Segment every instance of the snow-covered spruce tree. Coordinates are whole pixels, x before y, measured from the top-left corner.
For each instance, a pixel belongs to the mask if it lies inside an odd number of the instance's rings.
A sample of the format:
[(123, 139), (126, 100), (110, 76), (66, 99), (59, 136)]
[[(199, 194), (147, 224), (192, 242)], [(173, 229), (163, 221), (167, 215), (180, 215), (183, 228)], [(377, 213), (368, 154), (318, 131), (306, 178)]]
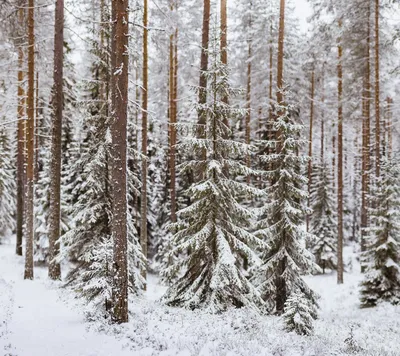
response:
[[(295, 291), (305, 299), (304, 303), (310, 303), (317, 306), (317, 296), (308, 286), (302, 278), (302, 274), (320, 271), (319, 267), (314, 263), (312, 254), (305, 247), (305, 242), (316, 238), (307, 233), (303, 225), (304, 216), (309, 213), (305, 203), (308, 194), (304, 189), (307, 183), (307, 178), (300, 173), (304, 171), (304, 166), (310, 158), (299, 153), (307, 141), (300, 138), (303, 126), (297, 122), (298, 114), (295, 108), (288, 104), (276, 105), (275, 119), (273, 125), (276, 135), (274, 140), (264, 141), (264, 145), (273, 148), (274, 153), (261, 155), (262, 162), (273, 169), (264, 172), (265, 178), (271, 180), (271, 185), (266, 188), (268, 195), (268, 201), (259, 209), (260, 219), (258, 223), (256, 235), (265, 241), (269, 246), (262, 254), (262, 264), (254, 273), (254, 281), (257, 285), (262, 296), (271, 312), (275, 310), (277, 314), (282, 314), (288, 297)], [(288, 93), (284, 90), (285, 97), (289, 100)]]
[(315, 166), (313, 170), (311, 194), (310, 199), (313, 212), (311, 218), (311, 233), (315, 236), (316, 240), (311, 243), (316, 262), (321, 268), (324, 274), (326, 268), (333, 270), (336, 269), (337, 261), (336, 247), (337, 239), (337, 224), (335, 210), (335, 203), (330, 190), (332, 185), (332, 172), (329, 165), (325, 162)]
[(2, 238), (12, 233), (15, 228), (15, 219), (14, 215), (15, 211), (15, 195), (16, 187), (14, 175), (14, 169), (12, 165), (12, 150), (9, 141), (9, 136), (4, 128), (0, 133), (0, 244), (2, 239)]
[(283, 318), (285, 326), (285, 330), (290, 331), (288, 332), (294, 331), (300, 335), (308, 335), (312, 334), (313, 330), (313, 322), (317, 317), (317, 306), (299, 290), (294, 290), (290, 295), (285, 303)]
[(218, 37), (212, 40), (210, 55), (211, 62), (209, 69), (203, 73), (208, 79), (207, 92), (208, 102), (202, 105), (198, 104), (196, 109), (205, 117), (205, 125), (200, 129), (194, 128), (193, 136), (199, 130), (203, 132), (197, 137), (188, 137), (178, 145), (178, 149), (194, 152), (196, 158), (181, 164), (182, 172), (189, 169), (193, 171), (198, 180), (189, 187), (189, 193), (192, 197), (192, 203), (186, 208), (180, 210), (177, 215), (179, 221), (173, 226), (177, 232), (173, 238), (174, 249), (171, 254), (187, 251), (170, 269), (182, 272), (181, 277), (167, 291), (163, 298), (168, 305), (181, 306), (192, 309), (199, 308), (206, 309), (212, 312), (221, 312), (230, 307), (250, 306), (258, 309), (263, 303), (255, 288), (246, 278), (238, 265), (241, 256), (245, 256), (251, 263), (256, 263), (257, 257), (252, 247), (264, 248), (264, 243), (248, 231), (249, 222), (253, 217), (251, 212), (239, 204), (235, 194), (248, 195), (259, 193), (256, 189), (235, 180), (236, 175), (247, 175), (249, 170), (237, 157), (243, 157), (250, 148), (246, 145), (229, 139), (229, 130), (223, 123), (226, 118), (228, 122), (239, 111), (223, 101), (223, 97), (230, 97), (237, 92), (229, 87), (227, 68), (221, 63)]
[(393, 304), (400, 304), (400, 195), (400, 166), (393, 160), (383, 159), (381, 165), (381, 176), (379, 186), (374, 188), (375, 192), (375, 208), (370, 208), (371, 226), (367, 231), (367, 249), (362, 257), (362, 261), (366, 268), (365, 277), (361, 284), (361, 296), (360, 298), (362, 307), (371, 307), (375, 306), (382, 301), (387, 301)]

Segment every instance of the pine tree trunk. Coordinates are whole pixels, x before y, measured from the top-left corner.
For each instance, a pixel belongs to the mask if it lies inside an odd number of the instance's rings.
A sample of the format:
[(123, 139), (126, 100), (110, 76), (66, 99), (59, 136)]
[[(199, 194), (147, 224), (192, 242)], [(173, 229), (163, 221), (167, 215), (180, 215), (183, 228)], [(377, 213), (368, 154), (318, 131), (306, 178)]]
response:
[[(223, 65), (227, 66), (228, 57), (227, 54), (227, 0), (221, 0), (220, 4), (221, 22), (220, 26), (221, 30), (221, 38), (220, 42), (221, 54), (221, 61)], [(226, 104), (228, 104), (228, 97), (226, 96), (222, 98), (222, 102)], [(229, 123), (227, 118), (225, 116), (224, 120), (224, 124), (229, 127)]]
[[(370, 165), (370, 104), (371, 98), (370, 69), (370, 6), (368, 6), (367, 40), (365, 51), (366, 51), (365, 60), (366, 60), (365, 71), (364, 88), (363, 92), (364, 106), (363, 120), (365, 120), (363, 145), (362, 186), (361, 221), (361, 250), (363, 253), (366, 249), (366, 229), (368, 225), (368, 204), (369, 185), (370, 179), (369, 175)], [(365, 267), (361, 266), (363, 272)]]
[(379, 39), (379, 18), (380, 14), (379, 9), (379, 0), (375, 0), (375, 118), (376, 122), (375, 131), (375, 167), (375, 174), (378, 179), (380, 175), (380, 61), (379, 50), (380, 46)]
[(39, 71), (36, 71), (36, 88), (35, 99), (36, 103), (35, 108), (36, 108), (35, 113), (35, 183), (38, 181), (39, 177), (39, 159), (40, 135), (39, 112)]
[(50, 198), (49, 221), (49, 277), (54, 280), (61, 279), (61, 273), (60, 264), (54, 260), (58, 256), (60, 249), (59, 241), (60, 233), (61, 204), (60, 200), (61, 196), (61, 146), (62, 126), (63, 104), (63, 49), (64, 37), (63, 33), (64, 25), (64, 0), (57, 0), (55, 10), (55, 26), (54, 49), (54, 75), (53, 98), (52, 138), (50, 176)]
[(128, 2), (121, 0), (112, 0), (112, 77), (111, 81), (112, 105), (112, 109), (113, 119), (111, 125), (112, 147), (111, 151), (112, 169), (111, 173), (112, 215), (112, 220), (111, 229), (113, 240), (113, 301), (112, 316), (114, 321), (118, 323), (123, 323), (128, 321), (128, 273), (127, 250), (127, 132), (128, 77), (128, 55), (127, 51), (128, 43)]
[[(142, 103), (142, 151), (143, 157), (147, 157), (147, 130), (148, 122), (147, 124), (148, 112), (147, 114), (148, 106), (148, 28), (147, 30), (148, 22), (148, 1), (144, 0), (143, 29), (143, 80)], [(141, 199), (141, 230), (140, 237), (143, 256), (147, 259), (147, 207), (147, 158), (142, 158), (142, 176)], [(147, 277), (147, 266), (140, 271), (145, 280)], [(146, 284), (144, 284), (144, 290), (146, 290)]]
[[(204, 0), (203, 14), (202, 35), (202, 44), (201, 51), (200, 68), (199, 91), (199, 104), (204, 105), (207, 101), (207, 78), (205, 74), (208, 68), (208, 57), (209, 37), (210, 15), (210, 0)], [(206, 118), (205, 114), (203, 110), (199, 110), (198, 117), (198, 124), (204, 126), (206, 122)], [(204, 128), (200, 128), (199, 138), (204, 136)]]
[[(280, 0), (280, 11), (279, 28), (278, 45), (277, 68), (277, 101), (278, 105), (282, 105), (284, 100), (283, 95), (283, 72), (284, 50), (284, 39), (285, 17), (285, 0)], [(275, 279), (276, 297), (276, 312), (281, 315), (284, 311), (284, 306), (287, 299), (287, 290), (286, 281), (283, 275), (286, 269), (286, 258), (282, 258), (279, 262), (278, 268), (279, 272), (278, 273), (279, 277)], [(278, 142), (278, 146), (276, 150), (278, 154), (281, 150), (282, 142)], [(277, 133), (277, 137), (280, 137), (279, 133)], [(281, 219), (278, 216), (277, 219)]]
[[(312, 153), (313, 132), (314, 110), (314, 103), (315, 81), (315, 75), (314, 71), (312, 71), (311, 80), (311, 91), (310, 95), (311, 99), (310, 104), (310, 112), (309, 135), (309, 150), (308, 154), (310, 159), (308, 163), (308, 207), (310, 207), (310, 199), (312, 180), (312, 159), (313, 151)], [(306, 226), (307, 232), (308, 232), (310, 228), (309, 223), (310, 225), (310, 217), (311, 216), (307, 215), (306, 220)]]
[(392, 150), (392, 110), (393, 98), (392, 100), (389, 96), (386, 100), (387, 102), (387, 155), (389, 159), (391, 158)]
[[(251, 22), (251, 18), (250, 21), (249, 28), (250, 30), (248, 44), (248, 52), (247, 75), (247, 80), (246, 103), (245, 127), (245, 140), (246, 144), (250, 145), (250, 139), (251, 129), (250, 125), (251, 119), (251, 92), (252, 86), (251, 81), (252, 69), (252, 65), (251, 61), (252, 55)], [(251, 163), (251, 158), (250, 153), (246, 153), (246, 164), (250, 169)], [(250, 184), (251, 177), (249, 174), (246, 178), (248, 184)]]
[[(176, 223), (176, 142), (177, 103), (177, 70), (178, 66), (177, 49), (177, 38), (178, 32), (176, 28), (175, 33), (170, 35), (169, 72), (169, 117), (170, 123), (169, 127), (170, 137), (170, 188), (171, 210), (171, 222)], [(176, 5), (174, 1), (171, 1), (171, 12), (174, 11)]]
[(18, 49), (18, 90), (17, 92), (18, 98), (17, 119), (18, 117), (17, 130), (17, 200), (16, 223), (16, 254), (22, 256), (22, 245), (23, 235), (24, 215), (25, 175), (25, 169), (24, 165), (25, 159), (25, 122), (24, 118), (25, 104), (24, 75), (24, 71), (23, 67), (24, 63), (24, 54), (22, 44), (24, 17), (24, 10), (21, 6), (18, 11), (18, 23), (21, 34)]
[[(338, 40), (338, 68), (337, 66), (338, 74), (338, 170), (337, 168), (338, 176), (337, 180), (338, 188), (338, 235), (337, 258), (337, 284), (343, 284), (343, 105), (342, 101), (343, 95), (343, 82), (342, 59), (342, 51), (341, 37)], [(339, 26), (341, 29), (342, 24), (340, 19)]]
[(29, 0), (28, 3), (28, 81), (27, 104), (27, 119), (26, 142), (27, 155), (26, 182), (26, 187), (27, 191), (26, 196), (26, 246), (24, 279), (34, 279), (33, 262), (34, 222), (34, 119), (35, 112), (34, 103), (35, 77), (34, 48), (35, 44), (34, 29), (34, 0)]
[(322, 93), (321, 98), (321, 127), (320, 146), (320, 158), (321, 166), (322, 166), (324, 162), (325, 150), (325, 72), (324, 74), (325, 69), (325, 65), (323, 65), (322, 74), (322, 80), (321, 84), (322, 90), (321, 88)]
[[(337, 135), (333, 134), (332, 139), (332, 176), (335, 177), (336, 177), (336, 136)], [(335, 191), (336, 187), (336, 181), (337, 180), (333, 179), (333, 188)]]
[(284, 44), (285, 20), (285, 0), (280, 0), (280, 10), (279, 27), (278, 46), (277, 69), (277, 101), (278, 105), (283, 103), (284, 100), (282, 91), (283, 87), (283, 76)]

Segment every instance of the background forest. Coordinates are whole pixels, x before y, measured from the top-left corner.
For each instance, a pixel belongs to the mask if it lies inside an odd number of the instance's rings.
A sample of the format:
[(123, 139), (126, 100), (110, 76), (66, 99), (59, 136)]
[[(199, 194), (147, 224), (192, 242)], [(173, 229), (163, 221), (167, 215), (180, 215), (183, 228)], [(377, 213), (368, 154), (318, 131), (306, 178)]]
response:
[[(7, 0), (0, 3), (0, 260), (0, 306), (4, 306), (4, 349), (12, 355), (24, 347), (12, 343), (8, 326), (15, 312), (13, 283), (20, 283), (20, 295), (32, 293), (23, 288), (21, 272), (27, 280), (51, 278), (36, 298), (56, 290), (80, 301), (78, 308), (104, 337), (122, 337), (125, 351), (103, 349), (104, 355), (124, 355), (127, 347), (141, 355), (235, 355), (400, 355), (396, 333), (399, 329), (400, 279), (400, 177), (398, 128), (400, 8), (395, 0), (308, 0), (311, 11), (306, 30), (298, 18), (302, 2), (291, 0), (129, 0), (56, 1), (30, 0)], [(367, 335), (381, 329), (382, 339), (367, 340)], [(221, 330), (213, 339), (208, 332), (216, 324)], [(243, 337), (242, 343), (235, 339), (235, 330)], [(187, 332), (196, 319), (200, 326)]]

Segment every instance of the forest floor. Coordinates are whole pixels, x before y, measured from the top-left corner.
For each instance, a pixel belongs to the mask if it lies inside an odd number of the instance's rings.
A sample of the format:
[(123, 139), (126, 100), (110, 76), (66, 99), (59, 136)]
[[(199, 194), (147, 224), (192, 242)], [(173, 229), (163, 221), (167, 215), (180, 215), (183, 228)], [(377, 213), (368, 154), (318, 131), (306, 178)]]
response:
[(382, 356), (400, 356), (400, 308), (385, 304), (373, 309), (360, 310), (358, 299), (359, 267), (350, 248), (346, 250), (347, 260), (352, 262), (345, 276), (345, 285), (336, 285), (336, 273), (307, 278), (308, 283), (321, 295), (319, 319), (315, 323), (315, 334), (310, 337), (301, 337), (293, 333), (287, 333), (282, 330), (282, 319), (274, 316), (260, 316), (249, 310), (232, 310), (220, 315), (211, 315), (198, 311), (193, 312), (164, 306), (157, 301), (166, 288), (158, 285), (155, 277), (149, 279), (148, 294), (143, 298), (133, 300), (130, 305), (130, 323), (123, 325), (113, 326), (101, 321), (91, 322), (85, 321), (82, 305), (70, 291), (61, 288), (61, 282), (55, 283), (47, 280), (47, 270), (37, 267), (34, 281), (23, 281), (23, 258), (14, 256), (14, 248), (10, 245), (0, 245), (0, 356), (183, 356), (272, 356), (314, 356), (337, 355)]

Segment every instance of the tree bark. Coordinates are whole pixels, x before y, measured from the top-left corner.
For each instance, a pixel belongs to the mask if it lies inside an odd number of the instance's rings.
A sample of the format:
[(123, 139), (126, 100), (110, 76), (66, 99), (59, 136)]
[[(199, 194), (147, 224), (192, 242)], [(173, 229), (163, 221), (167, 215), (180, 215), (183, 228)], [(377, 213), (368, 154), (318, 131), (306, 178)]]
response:
[[(249, 23), (248, 46), (247, 72), (247, 81), (246, 100), (246, 104), (245, 127), (245, 140), (246, 144), (250, 145), (251, 125), (250, 127), (251, 117), (251, 98), (252, 82), (251, 83), (252, 68), (252, 22), (250, 17)], [(251, 158), (250, 153), (246, 153), (246, 164), (250, 169), (251, 163)], [(249, 174), (246, 178), (248, 184), (250, 184), (251, 177)]]
[[(312, 153), (313, 155), (312, 149), (313, 131), (314, 109), (314, 103), (315, 81), (315, 75), (314, 71), (312, 71), (311, 80), (311, 91), (310, 95), (311, 99), (310, 104), (310, 112), (309, 135), (309, 150), (308, 154), (310, 158), (309, 162), (308, 163), (308, 207), (310, 207), (310, 199), (312, 180)], [(307, 215), (306, 220), (306, 226), (307, 232), (309, 231), (310, 217), (311, 216)]]
[(64, 32), (64, 0), (56, 0), (55, 15), (54, 59), (54, 75), (53, 98), (52, 139), (50, 177), (50, 198), (49, 221), (49, 277), (54, 280), (61, 279), (61, 273), (60, 264), (55, 260), (58, 256), (60, 251), (59, 236), (60, 238), (61, 198), (61, 158), (62, 150), (61, 145), (62, 127), (63, 105), (63, 54)]
[[(284, 101), (283, 92), (283, 78), (284, 44), (285, 13), (285, 0), (280, 0), (280, 9), (279, 28), (278, 45), (277, 68), (277, 104), (282, 105)], [(279, 271), (279, 277), (277, 277), (275, 281), (276, 295), (276, 312), (281, 315), (284, 311), (284, 306), (287, 299), (287, 290), (286, 281), (283, 275), (286, 269), (287, 262), (285, 257), (279, 261), (278, 269)], [(281, 149), (282, 143), (278, 141), (278, 147), (276, 148), (276, 152), (279, 153)], [(277, 137), (279, 137), (279, 133), (277, 133)]]
[(392, 99), (389, 97), (388, 96), (386, 100), (387, 102), (387, 155), (390, 160), (392, 153), (392, 111), (393, 99)]
[(112, 0), (112, 79), (111, 79), (112, 107), (111, 111), (113, 116), (111, 125), (112, 147), (111, 153), (112, 165), (111, 179), (112, 185), (111, 189), (112, 197), (112, 220), (111, 229), (113, 240), (113, 265), (114, 269), (113, 282), (113, 302), (112, 315), (114, 322), (123, 323), (128, 321), (128, 273), (127, 250), (127, 115), (128, 93), (128, 20), (129, 16), (128, 9), (128, 2), (123, 0)]
[(36, 101), (35, 108), (35, 160), (35, 183), (38, 181), (39, 177), (39, 150), (40, 136), (39, 111), (39, 71), (36, 71), (36, 84), (35, 103)]
[[(147, 30), (148, 22), (148, 1), (144, 0), (143, 29), (143, 74), (142, 72), (143, 80), (142, 103), (142, 153), (144, 158), (142, 158), (142, 177), (141, 200), (141, 231), (140, 236), (142, 251), (145, 258), (147, 259), (147, 186), (147, 172), (148, 168), (147, 163), (147, 140), (148, 112), (147, 114), (148, 106), (148, 28)], [(145, 280), (147, 279), (147, 261), (141, 273)], [(147, 288), (146, 283), (144, 285), (144, 291)]]
[(25, 183), (25, 169), (24, 165), (25, 161), (25, 121), (24, 117), (25, 113), (25, 104), (24, 75), (24, 71), (23, 67), (24, 63), (24, 53), (22, 45), (24, 17), (24, 10), (21, 6), (18, 11), (18, 23), (20, 32), (20, 36), (18, 46), (18, 89), (17, 93), (18, 97), (17, 118), (18, 119), (17, 128), (17, 200), (16, 223), (16, 254), (22, 256), (23, 224), (24, 226), (24, 205)]
[(379, 39), (379, 18), (380, 14), (379, 7), (379, 0), (375, 0), (375, 117), (376, 121), (375, 132), (375, 168), (375, 174), (378, 179), (380, 175), (380, 61), (379, 50), (380, 46)]
[(325, 65), (323, 65), (322, 73), (321, 92), (322, 90), (321, 101), (321, 129), (320, 146), (320, 150), (321, 166), (324, 162), (325, 157)]
[[(221, 61), (224, 66), (227, 66), (228, 61), (227, 48), (227, 0), (221, 0), (220, 2), (221, 24), (220, 22), (221, 36), (220, 44), (221, 54)], [(228, 104), (229, 100), (227, 96), (225, 96), (221, 99), (223, 103)], [(227, 118), (225, 116), (224, 120), (224, 124), (229, 127), (229, 123)]]
[[(199, 94), (199, 105), (204, 105), (207, 101), (207, 78), (205, 74), (208, 69), (208, 57), (209, 37), (210, 15), (210, 0), (204, 0), (203, 11), (202, 37), (202, 42), (200, 64)], [(199, 110), (198, 117), (198, 124), (204, 126), (206, 123), (206, 118), (203, 110)], [(200, 137), (203, 137), (204, 133), (204, 129), (200, 127)]]
[[(338, 43), (338, 64), (337, 68), (338, 74), (338, 168), (337, 170), (338, 174), (337, 178), (338, 184), (338, 235), (337, 258), (337, 284), (343, 284), (343, 214), (343, 105), (342, 101), (343, 93), (343, 78), (342, 61), (343, 53), (341, 39), (339, 36)], [(339, 20), (339, 29), (342, 25), (341, 20)]]
[[(366, 51), (365, 56), (366, 63), (365, 64), (365, 73), (363, 95), (364, 106), (363, 119), (365, 123), (364, 127), (363, 148), (362, 181), (361, 228), (361, 250), (363, 253), (366, 249), (366, 229), (368, 226), (368, 209), (369, 203), (368, 199), (370, 178), (369, 176), (370, 164), (370, 109), (371, 93), (370, 70), (370, 9), (370, 5), (368, 5), (368, 11), (367, 16), (368, 20), (367, 29), (367, 41), (365, 51)], [(360, 270), (364, 271), (364, 267), (362, 265)]]
[(33, 262), (34, 223), (34, 119), (35, 110), (34, 105), (35, 75), (35, 59), (34, 48), (35, 44), (34, 25), (34, 0), (28, 0), (28, 81), (27, 104), (27, 119), (26, 142), (27, 155), (26, 182), (26, 187), (27, 191), (26, 196), (26, 243), (25, 266), (24, 279), (34, 279)]
[[(177, 29), (170, 35), (169, 72), (169, 119), (170, 123), (169, 127), (170, 137), (170, 186), (171, 212), (171, 222), (176, 223), (176, 142), (177, 105), (177, 71), (178, 67), (177, 46), (177, 39), (178, 31)], [(171, 3), (171, 13), (176, 9), (176, 3), (172, 0)]]

